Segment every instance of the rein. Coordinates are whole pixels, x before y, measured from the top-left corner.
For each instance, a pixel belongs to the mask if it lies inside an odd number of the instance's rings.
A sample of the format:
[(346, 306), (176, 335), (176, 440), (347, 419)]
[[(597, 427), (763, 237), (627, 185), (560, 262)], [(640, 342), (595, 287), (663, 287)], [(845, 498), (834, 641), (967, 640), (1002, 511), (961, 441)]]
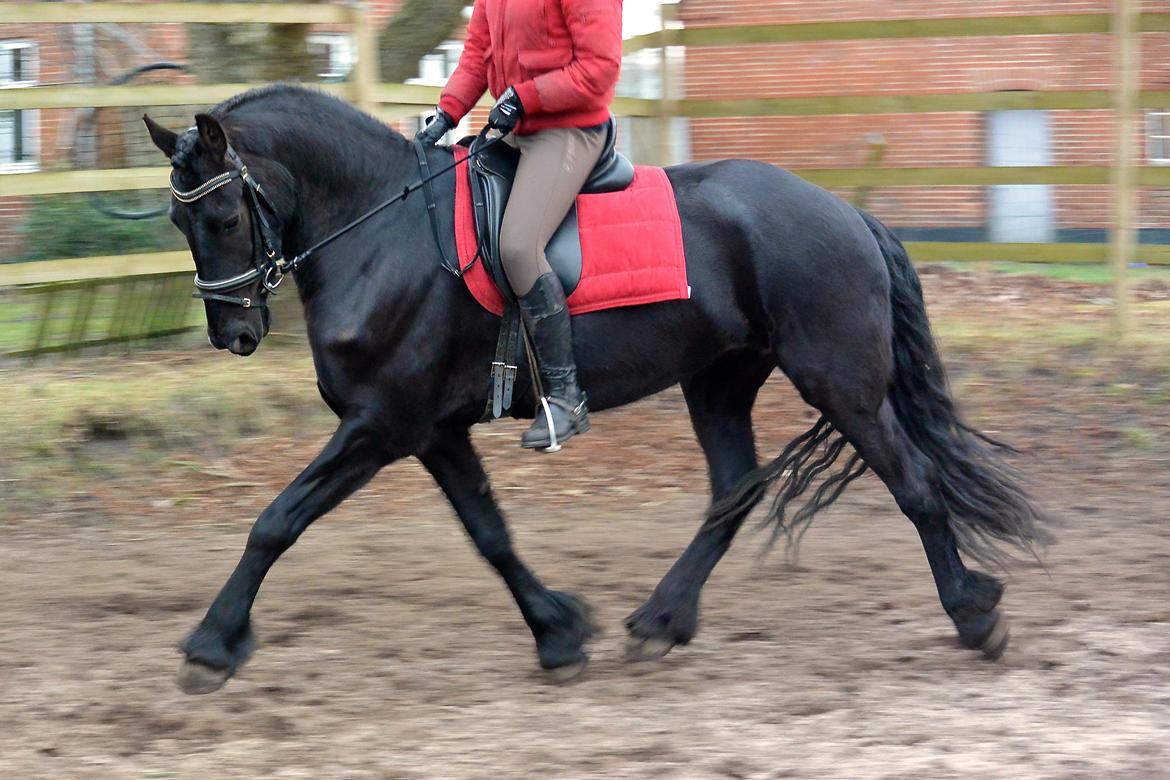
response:
[[(433, 181), (474, 158), (501, 140), (508, 133), (504, 133), (473, 149), (469, 155), (428, 176), (429, 166), (425, 159), (425, 150), (419, 150), (420, 168), (424, 175), (420, 180), (403, 188), (399, 194), (382, 202), (290, 259), (284, 259), (279, 235), (265, 215), (265, 209), (276, 220), (276, 210), (259, 183), (252, 177), (237, 152), (229, 144), (225, 154), (233, 168), (210, 179), (190, 191), (180, 191), (175, 186), (173, 172), (170, 181), (170, 189), (175, 199), (184, 204), (193, 203), (220, 189), (236, 179), (242, 180), (253, 227), (253, 268), (228, 278), (208, 282), (196, 274), (194, 284), (198, 291), (192, 294), (193, 298), (218, 301), (238, 305), (246, 309), (268, 307), (264, 298), (257, 300), (248, 297), (225, 295), (260, 279), (262, 283), (261, 295), (274, 294), (286, 275), (294, 272), (303, 265), (318, 251), (390, 206), (404, 200), (420, 189), (427, 188), (429, 212), (434, 220), (434, 205), (429, 186)], [(458, 277), (465, 271), (443, 262), (443, 267)], [(479, 139), (484, 139), (490, 128), (484, 128)], [(433, 223), (438, 240), (437, 227)]]

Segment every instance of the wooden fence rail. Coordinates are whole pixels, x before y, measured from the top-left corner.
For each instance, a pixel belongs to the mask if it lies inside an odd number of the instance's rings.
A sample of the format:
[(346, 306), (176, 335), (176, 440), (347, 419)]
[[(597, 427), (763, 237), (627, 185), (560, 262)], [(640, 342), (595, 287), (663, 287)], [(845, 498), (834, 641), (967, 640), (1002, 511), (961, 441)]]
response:
[[(664, 46), (702, 47), (851, 40), (866, 40), (953, 37), (1012, 37), (1036, 35), (1112, 34), (1114, 17), (1107, 13), (1060, 15), (1010, 15), (952, 18), (794, 23), (748, 26), (710, 26), (665, 30), (628, 39), (623, 47), (626, 53)], [(1170, 13), (1151, 12), (1142, 14), (1138, 32), (1170, 32)]]
[[(1115, 90), (795, 97), (734, 100), (618, 99), (614, 111), (625, 116), (704, 118), (903, 114), (1033, 109), (1058, 110), (1123, 110), (1119, 128), (1130, 127), (1137, 108), (1170, 108), (1170, 90), (1140, 91), (1129, 75), (1137, 66), (1133, 45), (1141, 33), (1170, 32), (1170, 12), (1135, 14), (1133, 0), (1117, 0), (1119, 13), (1004, 16), (705, 27), (668, 29), (626, 40), (625, 53), (672, 46), (703, 47), (780, 44), (821, 41), (1040, 35), (1111, 35), (1123, 41)], [(267, 23), (343, 25), (354, 29), (358, 63), (349, 82), (318, 86), (388, 121), (415, 114), (435, 104), (438, 87), (377, 83), (376, 48), (361, 4), (220, 3), (0, 2), (0, 25), (8, 23)], [(1170, 187), (1170, 168), (1137, 167), (1123, 145), (1119, 145), (1117, 166), (1094, 166), (895, 168), (813, 168), (796, 171), (819, 185), (835, 188), (974, 186), (1009, 184), (1113, 185), (1119, 199), (1128, 199), (1138, 187)], [(258, 85), (245, 83), (89, 87), (65, 85), (0, 90), (0, 110), (210, 105)], [(62, 283), (82, 280), (75, 311), (88, 312), (87, 289), (112, 278), (159, 279), (192, 269), (189, 254), (183, 251), (0, 265), (0, 287), (39, 284), (48, 296)], [(908, 245), (917, 260), (1105, 263), (1112, 249), (1119, 294), (1123, 294), (1126, 259), (1170, 266), (1170, 247), (1121, 245), (1113, 244), (1010, 244), (923, 242)], [(54, 171), (0, 176), (0, 197), (165, 188), (167, 167), (116, 170)], [(1117, 236), (1133, 238), (1132, 230), (1119, 211)], [(127, 334), (114, 332), (100, 338), (121, 339)], [(1131, 175), (1117, 176), (1119, 165)]]
[(61, 24), (95, 23), (158, 24), (162, 23), (239, 24), (249, 23), (266, 24), (345, 24), (351, 21), (350, 6), (338, 4), (256, 3), (210, 3), (176, 2), (145, 3), (83, 2), (6, 2), (0, 5), (0, 23)]
[[(1109, 185), (1113, 169), (1101, 166), (971, 167), (951, 166), (934, 168), (797, 168), (792, 171), (820, 186), (828, 188), (869, 187), (913, 187), (1027, 185)], [(166, 167), (12, 174), (0, 177), (0, 197), (165, 189), (170, 169)], [(1150, 166), (1135, 170), (1134, 181), (1138, 187), (1170, 187), (1170, 167)]]

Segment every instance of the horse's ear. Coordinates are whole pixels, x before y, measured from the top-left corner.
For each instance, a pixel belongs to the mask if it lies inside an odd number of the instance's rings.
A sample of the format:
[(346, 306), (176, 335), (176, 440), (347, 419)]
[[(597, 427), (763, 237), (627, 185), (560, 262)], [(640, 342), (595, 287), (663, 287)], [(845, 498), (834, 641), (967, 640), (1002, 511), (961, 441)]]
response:
[(216, 119), (206, 114), (197, 114), (195, 118), (201, 142), (204, 148), (217, 162), (224, 159), (227, 149), (227, 139), (223, 129)]
[(159, 148), (168, 159), (173, 156), (178, 138), (178, 134), (160, 125), (146, 114), (144, 114), (143, 119), (153, 143)]

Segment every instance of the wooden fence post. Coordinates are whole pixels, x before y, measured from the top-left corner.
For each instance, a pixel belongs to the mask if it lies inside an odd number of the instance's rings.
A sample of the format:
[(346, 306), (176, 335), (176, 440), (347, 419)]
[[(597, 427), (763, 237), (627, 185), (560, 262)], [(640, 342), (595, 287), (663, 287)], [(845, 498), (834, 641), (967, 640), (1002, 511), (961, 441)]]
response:
[(356, 60), (351, 76), (352, 86), (352, 101), (361, 110), (371, 113), (375, 110), (374, 89), (377, 82), (377, 48), (370, 22), (367, 5), (362, 2), (355, 2), (350, 5), (350, 23), (355, 46)]
[(658, 161), (660, 166), (668, 166), (674, 163), (673, 154), (673, 118), (677, 113), (677, 104), (673, 97), (672, 73), (669, 58), (669, 38), (666, 32), (669, 22), (677, 17), (677, 5), (660, 4), (662, 39), (660, 66), (660, 79), (661, 95), (658, 105)]
[(1140, 38), (1137, 31), (1138, 15), (1138, 0), (1116, 0), (1114, 27), (1117, 56), (1115, 105), (1116, 117), (1115, 161), (1112, 179), (1114, 214), (1111, 242), (1111, 261), (1114, 279), (1115, 335), (1123, 338), (1131, 328), (1129, 263), (1135, 258), (1138, 191), (1136, 187), (1136, 109), (1140, 84)]

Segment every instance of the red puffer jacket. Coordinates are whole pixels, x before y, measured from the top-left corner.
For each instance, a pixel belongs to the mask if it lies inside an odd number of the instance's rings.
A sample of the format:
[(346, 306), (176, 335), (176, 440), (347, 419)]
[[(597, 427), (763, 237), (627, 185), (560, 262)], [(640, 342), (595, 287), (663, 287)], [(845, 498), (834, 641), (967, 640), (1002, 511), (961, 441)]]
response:
[(495, 98), (513, 85), (526, 111), (517, 132), (526, 135), (550, 128), (587, 127), (606, 122), (620, 72), (622, 48), (622, 0), (476, 0), (462, 56), (441, 97), (439, 107), (458, 122), (488, 89)]

